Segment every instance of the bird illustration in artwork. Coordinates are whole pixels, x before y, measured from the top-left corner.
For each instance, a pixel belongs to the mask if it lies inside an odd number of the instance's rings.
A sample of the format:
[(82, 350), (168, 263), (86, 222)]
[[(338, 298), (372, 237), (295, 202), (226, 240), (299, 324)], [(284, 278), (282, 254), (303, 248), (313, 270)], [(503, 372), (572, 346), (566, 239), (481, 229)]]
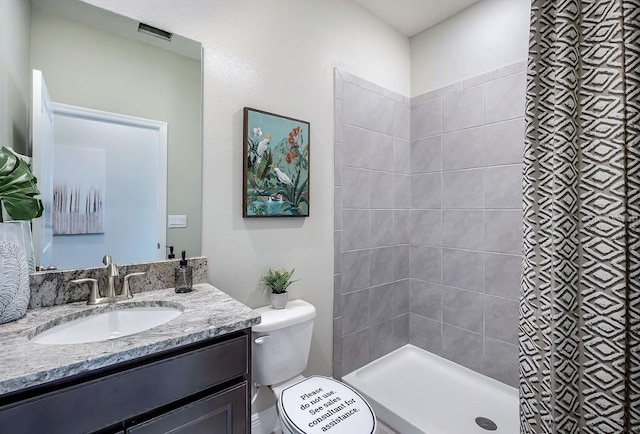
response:
[(258, 154), (257, 164), (259, 164), (263, 155), (267, 148), (271, 138), (271, 134), (266, 134), (265, 139), (262, 140), (258, 143), (257, 148), (257, 156)]
[(283, 172), (277, 167), (274, 165), (272, 165), (272, 169), (273, 169), (277, 177), (280, 182), (291, 187), (294, 187), (294, 185), (290, 178)]

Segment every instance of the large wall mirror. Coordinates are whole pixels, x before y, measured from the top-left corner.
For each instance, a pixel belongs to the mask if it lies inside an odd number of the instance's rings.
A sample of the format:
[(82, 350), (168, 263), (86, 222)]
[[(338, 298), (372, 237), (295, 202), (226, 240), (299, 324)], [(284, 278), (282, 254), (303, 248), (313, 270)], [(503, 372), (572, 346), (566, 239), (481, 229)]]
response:
[[(104, 227), (89, 233), (75, 232), (54, 234), (50, 255), (42, 259), (40, 265), (44, 267), (51, 265), (61, 269), (101, 266), (102, 255), (109, 253), (117, 264), (155, 260), (166, 257), (167, 246), (174, 246), (176, 253), (185, 250), (188, 256), (198, 256), (201, 251), (201, 183), (202, 89), (201, 44), (175, 34), (168, 39), (140, 31), (138, 22), (75, 0), (31, 0), (30, 67), (41, 72), (53, 106), (78, 108), (166, 123), (166, 164), (166, 184), (166, 194), (165, 239), (155, 244), (149, 257), (134, 256), (128, 257), (127, 253), (141, 250), (135, 234), (144, 232), (135, 228), (129, 215), (144, 207), (144, 197), (117, 211), (120, 217), (105, 217)], [(129, 161), (141, 153), (131, 148), (130, 154), (125, 146), (135, 147), (136, 143), (124, 145), (120, 139), (114, 139), (124, 150), (124, 160), (106, 160), (105, 198), (111, 198), (104, 205), (114, 212), (116, 200), (145, 182), (145, 178), (156, 176), (157, 169), (140, 177), (144, 165)], [(104, 142), (108, 150), (107, 134), (100, 130), (98, 139), (88, 139), (86, 134), (77, 140), (82, 152), (75, 154), (68, 147), (68, 133), (60, 134), (56, 146), (65, 146), (65, 153), (57, 152), (52, 164), (66, 172), (85, 167), (87, 161), (100, 163), (100, 154), (86, 150)], [(119, 251), (108, 242), (108, 234), (117, 235)], [(42, 158), (34, 142), (33, 159)], [(48, 166), (47, 160), (34, 161), (34, 166)], [(100, 169), (88, 169), (91, 175)], [(35, 236), (40, 237), (39, 228)]]

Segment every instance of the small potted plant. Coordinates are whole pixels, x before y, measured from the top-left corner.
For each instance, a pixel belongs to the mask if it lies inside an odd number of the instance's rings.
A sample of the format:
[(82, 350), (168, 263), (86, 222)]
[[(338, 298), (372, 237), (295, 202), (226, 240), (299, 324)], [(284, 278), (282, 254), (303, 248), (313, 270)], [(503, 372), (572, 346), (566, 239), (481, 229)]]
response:
[(261, 283), (270, 290), (270, 296), (271, 304), (274, 309), (281, 309), (285, 308), (288, 301), (288, 297), (287, 288), (297, 280), (290, 280), (295, 270), (288, 271), (284, 269), (278, 269), (270, 268), (261, 278)]

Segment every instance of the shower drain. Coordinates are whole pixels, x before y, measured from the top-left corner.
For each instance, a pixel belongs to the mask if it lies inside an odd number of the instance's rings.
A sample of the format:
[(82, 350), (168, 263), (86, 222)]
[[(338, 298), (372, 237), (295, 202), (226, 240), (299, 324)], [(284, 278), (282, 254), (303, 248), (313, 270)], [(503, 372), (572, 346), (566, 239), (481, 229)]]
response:
[(497, 425), (491, 420), (487, 418), (483, 417), (476, 417), (475, 420), (476, 424), (483, 429), (490, 431), (496, 431), (497, 429)]

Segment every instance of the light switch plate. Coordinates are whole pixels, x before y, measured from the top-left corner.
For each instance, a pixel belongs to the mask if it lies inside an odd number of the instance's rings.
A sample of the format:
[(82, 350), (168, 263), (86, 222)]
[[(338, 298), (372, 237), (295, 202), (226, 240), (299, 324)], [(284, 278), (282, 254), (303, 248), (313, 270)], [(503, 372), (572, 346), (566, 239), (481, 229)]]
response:
[(186, 228), (187, 226), (187, 215), (168, 215), (168, 228)]

